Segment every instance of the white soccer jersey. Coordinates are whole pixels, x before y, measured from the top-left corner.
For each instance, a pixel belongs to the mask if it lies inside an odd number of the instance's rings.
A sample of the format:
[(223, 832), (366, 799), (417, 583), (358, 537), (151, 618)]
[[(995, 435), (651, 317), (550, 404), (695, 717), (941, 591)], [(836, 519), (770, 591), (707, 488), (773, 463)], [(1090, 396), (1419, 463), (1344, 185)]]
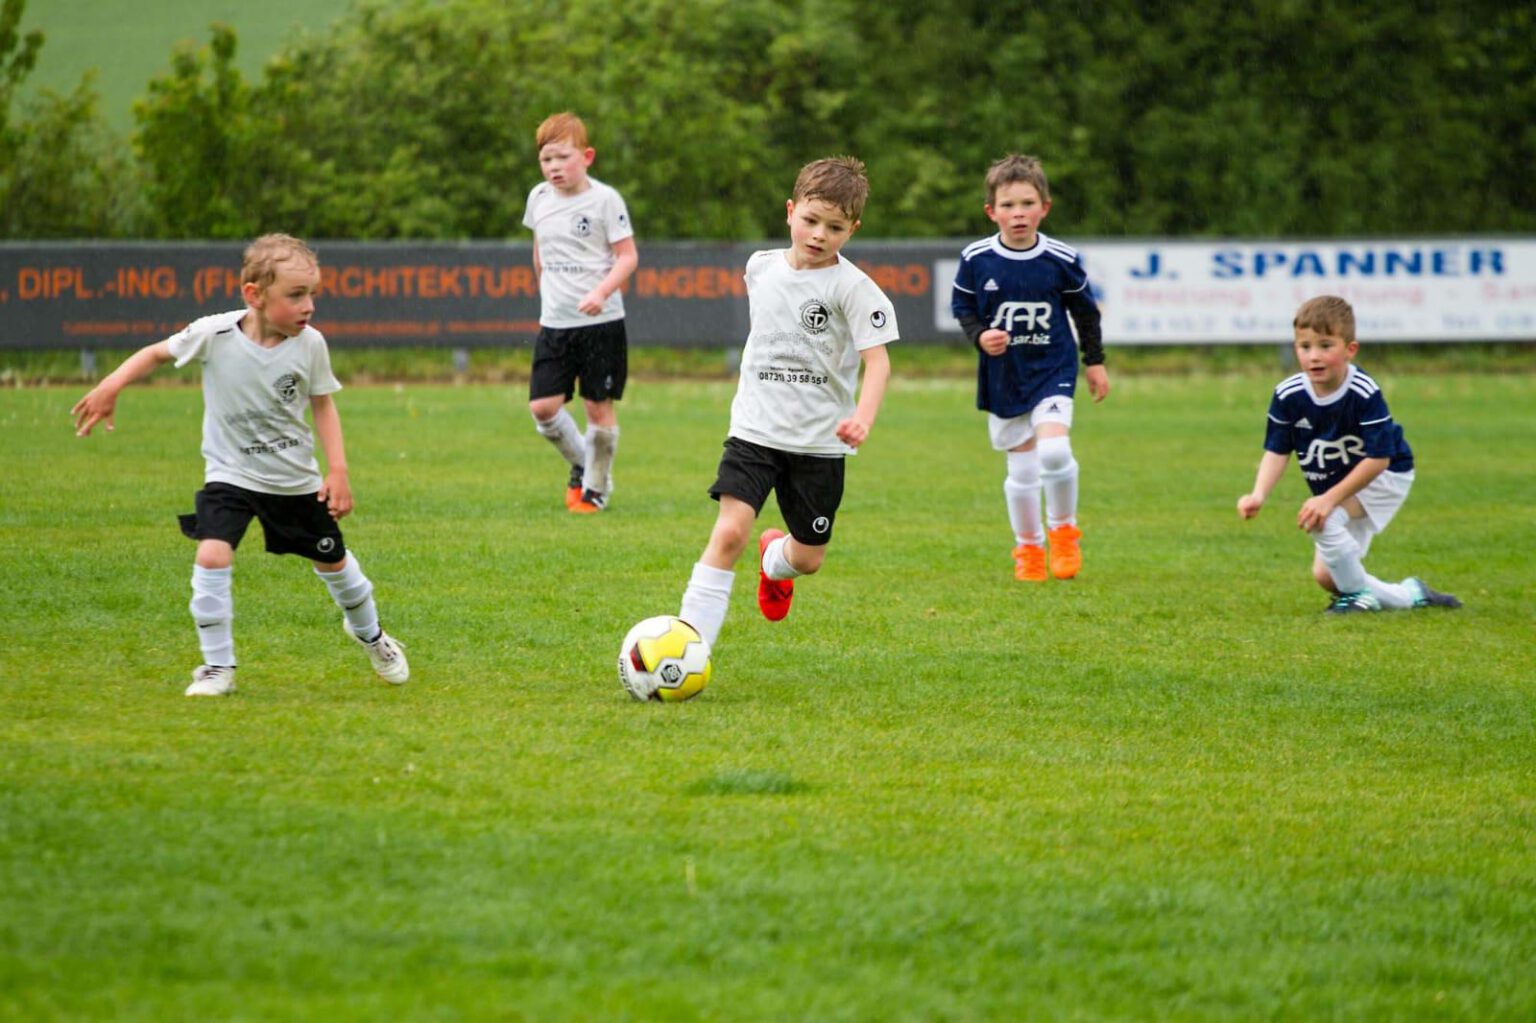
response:
[(863, 271), (840, 255), (837, 264), (823, 269), (796, 270), (787, 262), (788, 249), (758, 251), (748, 261), (745, 274), (750, 310), (750, 331), (742, 357), (738, 389), (732, 405), (730, 436), (779, 450), (818, 455), (845, 455), (853, 451), (835, 436), (836, 425), (854, 412), (861, 351), (898, 339), (894, 308), (889, 299)]
[(541, 325), (557, 329), (595, 325), (620, 319), (624, 316), (622, 294), (617, 289), (608, 297), (601, 312), (591, 317), (577, 311), (580, 300), (604, 279), (615, 263), (612, 244), (634, 236), (624, 201), (615, 189), (589, 177), (589, 188), (573, 196), (566, 196), (546, 181), (537, 186), (529, 194), (522, 223), (535, 233), (541, 265)]
[(247, 309), (200, 318), (167, 340), (178, 369), (195, 359), (203, 363), (204, 418), (202, 451), (206, 461), (205, 482), (222, 482), (264, 493), (289, 495), (315, 493), (322, 482), (314, 452), (314, 435), (304, 413), (311, 396), (334, 393), (342, 388), (333, 374), (324, 337), (311, 327), (271, 348), (252, 342), (238, 326)]

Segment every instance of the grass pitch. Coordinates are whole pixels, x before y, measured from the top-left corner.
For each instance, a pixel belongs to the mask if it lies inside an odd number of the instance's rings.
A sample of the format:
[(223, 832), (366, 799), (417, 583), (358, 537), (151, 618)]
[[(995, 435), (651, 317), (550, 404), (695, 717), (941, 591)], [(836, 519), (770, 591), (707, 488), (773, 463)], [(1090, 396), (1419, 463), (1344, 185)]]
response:
[(123, 397), (116, 434), (76, 440), (68, 425), (75, 389), (0, 391), (0, 564), (0, 1017), (23, 1019), (650, 1019), (665, 1020), (1512, 1019), (1536, 1016), (1536, 727), (1529, 549), (1536, 377), (1377, 374), (1418, 458), (1418, 483), (1368, 562), (1385, 579), (1416, 573), (1468, 602), (1463, 612), (1326, 617), (1293, 516), (1304, 490), (1294, 466), (1257, 522), (1240, 523), (1232, 506), (1253, 478), (1272, 378), (1119, 378), (1107, 404), (1080, 407), (1073, 445), (1083, 468), (1084, 573), (1072, 583), (1014, 583), (997, 456), (964, 381), (903, 378), (899, 376), (866, 450), (849, 463), (847, 496), (824, 572), (801, 583), (791, 617), (772, 625), (755, 613), (755, 572), (742, 563), (709, 690), (687, 705), (635, 705), (618, 689), (612, 664), (621, 635), (641, 616), (672, 612), (715, 515), (707, 496), (733, 390), (727, 382), (636, 383), (623, 405), (618, 490), (609, 513), (576, 518), (561, 508), (564, 468), (528, 422), (521, 387), (353, 387), (339, 394), (359, 511), (343, 525), (414, 668), (405, 688), (378, 683), (303, 561), (266, 557), (254, 531), (235, 562), (239, 694), (195, 702), (180, 695), (199, 656), (186, 608), (192, 548), (174, 526), (200, 482), (198, 390), (140, 386)]

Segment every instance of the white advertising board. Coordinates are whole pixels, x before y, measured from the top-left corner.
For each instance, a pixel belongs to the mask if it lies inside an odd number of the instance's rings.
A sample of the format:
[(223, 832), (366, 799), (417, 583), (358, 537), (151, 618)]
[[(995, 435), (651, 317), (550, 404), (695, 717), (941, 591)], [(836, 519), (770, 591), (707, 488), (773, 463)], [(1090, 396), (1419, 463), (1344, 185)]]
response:
[[(1361, 340), (1438, 342), (1536, 339), (1536, 240), (1491, 238), (1342, 240), (1303, 242), (1210, 241), (1090, 242), (1077, 246), (1103, 311), (1106, 344), (1235, 343), (1284, 343), (1290, 340), (1294, 311), (1306, 299), (1323, 294), (1341, 295), (1354, 305)], [(959, 329), (948, 308), (957, 260), (939, 260), (934, 271), (935, 327), (948, 332)]]

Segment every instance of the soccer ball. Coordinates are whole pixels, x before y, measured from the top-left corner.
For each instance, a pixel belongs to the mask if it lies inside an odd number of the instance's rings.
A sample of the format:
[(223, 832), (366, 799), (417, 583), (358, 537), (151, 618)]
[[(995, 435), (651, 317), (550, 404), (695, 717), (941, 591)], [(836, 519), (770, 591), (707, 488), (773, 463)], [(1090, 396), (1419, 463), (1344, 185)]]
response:
[(619, 682), (635, 700), (684, 701), (698, 694), (708, 682), (712, 671), (711, 653), (708, 644), (692, 626), (674, 616), (664, 615), (645, 619), (634, 626), (623, 639), (618, 659)]

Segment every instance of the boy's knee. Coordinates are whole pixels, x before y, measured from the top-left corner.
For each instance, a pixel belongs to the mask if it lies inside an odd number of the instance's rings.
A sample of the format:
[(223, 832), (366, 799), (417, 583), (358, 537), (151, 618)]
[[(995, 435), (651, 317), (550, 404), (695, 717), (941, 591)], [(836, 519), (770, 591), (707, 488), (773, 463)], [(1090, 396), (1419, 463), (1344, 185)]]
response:
[(1039, 463), (1043, 475), (1049, 477), (1070, 472), (1073, 467), (1073, 457), (1069, 437), (1064, 435), (1040, 439), (1038, 446)]
[(785, 553), (787, 559), (793, 567), (803, 575), (815, 574), (823, 565), (827, 549), (826, 545), (815, 546), (805, 545), (792, 540)]

